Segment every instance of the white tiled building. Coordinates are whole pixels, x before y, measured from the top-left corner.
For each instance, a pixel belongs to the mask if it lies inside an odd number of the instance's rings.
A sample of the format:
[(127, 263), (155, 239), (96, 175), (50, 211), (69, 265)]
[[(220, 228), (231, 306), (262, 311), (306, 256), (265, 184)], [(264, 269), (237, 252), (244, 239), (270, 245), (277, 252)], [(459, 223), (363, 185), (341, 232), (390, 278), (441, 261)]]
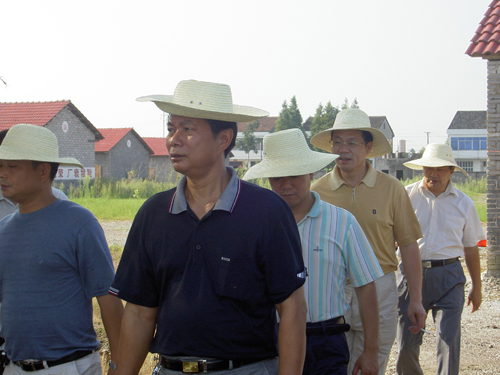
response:
[(450, 145), (454, 152), (454, 155), (458, 165), (468, 173), (477, 172), (486, 172), (487, 152), (487, 139), (486, 116), (486, 111), (457, 111), (447, 131)]

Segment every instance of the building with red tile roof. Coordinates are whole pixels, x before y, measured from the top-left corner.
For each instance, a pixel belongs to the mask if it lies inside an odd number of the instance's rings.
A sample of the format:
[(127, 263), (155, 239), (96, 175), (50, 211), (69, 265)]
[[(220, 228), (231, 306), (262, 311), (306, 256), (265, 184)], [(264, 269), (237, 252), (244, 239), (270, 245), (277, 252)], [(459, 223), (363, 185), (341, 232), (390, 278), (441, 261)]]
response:
[(153, 150), (153, 154), (150, 155), (149, 174), (149, 178), (154, 180), (161, 181), (166, 181), (175, 182), (177, 177), (177, 173), (173, 168), (166, 145), (166, 138), (148, 137), (143, 137), (143, 139), (149, 146)]
[[(101, 134), (97, 129), (78, 109), (70, 100), (60, 100), (62, 101), (0, 103), (0, 130), (9, 129), (13, 126), (20, 123), (26, 123), (45, 127), (52, 131), (57, 137), (59, 146), (59, 155), (62, 157), (73, 157), (80, 161), (86, 169), (84, 174), (93, 177), (95, 162), (95, 142), (103, 138)], [(82, 173), (76, 173), (72, 167), (70, 176), (70, 170), (64, 167), (64, 172), (56, 174), (56, 181), (62, 179), (77, 179), (82, 178)]]
[(487, 192), (486, 197), (488, 202), (487, 213), (488, 239), (488, 259), (486, 276), (500, 279), (500, 227), (498, 223), (498, 213), (500, 209), (500, 184), (498, 184), (498, 177), (500, 173), (500, 108), (498, 104), (500, 100), (500, 0), (492, 0), (466, 52), (470, 57), (481, 57), (487, 60), (487, 105), (486, 126), (487, 138), (486, 149), (487, 159), (486, 163), (487, 175)]
[(491, 58), (497, 55), (500, 57), (500, 0), (493, 0), (490, 4), (481, 22), (472, 39), (468, 49), (467, 49), (466, 54), (472, 57), (476, 57)]
[(167, 156), (169, 155), (168, 150), (166, 146), (166, 138), (152, 137), (142, 137), (142, 138), (148, 145), (153, 151), (153, 154), (150, 156)]
[(142, 178), (147, 178), (149, 171), (149, 158), (154, 152), (133, 128), (108, 128), (106, 129), (99, 129), (104, 138), (95, 144), (96, 174), (104, 178), (119, 179), (131, 177)]

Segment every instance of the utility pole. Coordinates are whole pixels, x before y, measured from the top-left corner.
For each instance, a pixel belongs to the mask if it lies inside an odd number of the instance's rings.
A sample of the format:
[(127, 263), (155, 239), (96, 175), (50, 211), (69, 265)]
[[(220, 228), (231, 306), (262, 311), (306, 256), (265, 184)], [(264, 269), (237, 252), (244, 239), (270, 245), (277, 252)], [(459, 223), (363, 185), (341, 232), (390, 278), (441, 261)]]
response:
[(424, 132), (427, 136), (427, 146), (429, 143), (429, 134), (432, 132), (428, 131), (430, 132)]

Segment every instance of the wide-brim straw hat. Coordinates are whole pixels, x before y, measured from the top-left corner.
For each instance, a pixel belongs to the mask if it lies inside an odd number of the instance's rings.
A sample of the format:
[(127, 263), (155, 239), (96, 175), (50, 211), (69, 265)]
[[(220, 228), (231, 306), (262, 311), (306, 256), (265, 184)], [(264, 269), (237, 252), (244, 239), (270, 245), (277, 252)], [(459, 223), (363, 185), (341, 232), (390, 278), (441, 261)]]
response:
[(300, 129), (289, 129), (266, 135), (263, 140), (263, 160), (249, 169), (243, 177), (243, 181), (258, 178), (284, 177), (291, 176), (298, 176), (313, 173), (325, 167), (336, 159), (339, 156), (335, 154), (329, 154), (312, 151), (309, 147), (303, 134)]
[(41, 126), (26, 124), (18, 124), (11, 127), (7, 133), (0, 147), (0, 160), (24, 160), (45, 162), (54, 163), (58, 163), (62, 165), (74, 165), (83, 168), (82, 164), (76, 158), (64, 157), (59, 157), (58, 141), (55, 134), (48, 129)]
[(417, 170), (421, 170), (425, 167), (431, 167), (435, 168), (448, 166), (452, 166), (456, 169), (468, 176), (467, 172), (465, 170), (458, 166), (455, 160), (452, 148), (448, 145), (442, 144), (432, 143), (427, 145), (423, 154), (422, 158), (414, 160), (404, 163), (405, 166), (411, 169)]
[(368, 115), (360, 109), (350, 108), (351, 109), (346, 109), (337, 114), (333, 127), (314, 135), (311, 139), (311, 144), (325, 151), (331, 152), (330, 140), (332, 131), (337, 130), (355, 130), (366, 131), (372, 134), (373, 138), (373, 146), (366, 158), (372, 158), (385, 155), (392, 152), (392, 147), (384, 134), (379, 130), (371, 127), (370, 121)]
[(195, 118), (217, 120), (232, 122), (246, 122), (269, 116), (268, 112), (263, 110), (247, 106), (237, 105), (233, 104), (231, 90), (228, 84), (224, 84), (192, 80), (185, 80), (178, 83), (176, 87), (173, 95), (150, 95), (137, 98), (139, 102), (152, 101), (163, 111), (173, 115)]

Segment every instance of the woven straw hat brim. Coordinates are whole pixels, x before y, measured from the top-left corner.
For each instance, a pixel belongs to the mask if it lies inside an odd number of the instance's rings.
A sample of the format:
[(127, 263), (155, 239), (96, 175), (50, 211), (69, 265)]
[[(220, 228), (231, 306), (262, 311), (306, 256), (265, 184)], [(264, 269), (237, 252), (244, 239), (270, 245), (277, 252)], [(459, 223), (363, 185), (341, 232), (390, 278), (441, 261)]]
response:
[(177, 84), (173, 95), (151, 95), (138, 98), (137, 101), (152, 101), (163, 111), (175, 115), (194, 118), (217, 120), (232, 122), (246, 122), (269, 116), (268, 112), (252, 107), (237, 105), (233, 105), (231, 89), (229, 85), (225, 84), (192, 80), (183, 80)]
[(463, 173), (468, 176), (467, 172), (456, 164), (447, 160), (436, 158), (428, 158), (426, 159), (422, 158), (403, 163), (403, 165), (411, 169), (416, 170), (423, 170), (423, 167), (440, 168), (438, 167), (453, 166), (457, 170)]
[(372, 128), (351, 128), (341, 127), (334, 127), (318, 133), (311, 138), (311, 144), (321, 149), (326, 151), (331, 152), (331, 147), (329, 141), (331, 138), (331, 132), (335, 130), (355, 130), (366, 131), (371, 133), (373, 138), (373, 144), (372, 148), (370, 152), (367, 156), (367, 158), (373, 158), (385, 155), (392, 152), (392, 148), (385, 135), (380, 131), (376, 129)]
[(58, 157), (58, 145), (56, 135), (49, 130), (40, 126), (25, 124), (16, 124), (7, 133), (2, 144), (0, 146), (0, 160), (24, 160), (57, 163), (70, 166), (73, 165), (83, 168), (82, 164), (75, 158), (63, 157)]
[(243, 177), (243, 181), (258, 178), (297, 176), (313, 173), (325, 167), (336, 159), (339, 156), (335, 154), (328, 154), (312, 151), (309, 147), (301, 130), (295, 128), (281, 131), (264, 136), (263, 144), (263, 153), (264, 157), (261, 162), (251, 167)]
[(312, 173), (322, 169), (334, 161), (339, 156), (335, 154), (326, 154), (312, 151), (314, 155), (308, 155), (300, 160), (279, 159), (271, 160), (264, 160), (250, 168), (243, 177), (243, 180), (250, 180), (258, 178), (286, 177), (291, 176), (299, 176)]
[(222, 112), (218, 110), (210, 110), (197, 108), (193, 102), (193, 106), (180, 105), (173, 103), (173, 95), (151, 95), (137, 98), (137, 101), (142, 102), (150, 101), (154, 102), (159, 109), (172, 115), (176, 115), (185, 117), (217, 120), (231, 122), (246, 122), (269, 116), (269, 112), (252, 107), (237, 105), (232, 105), (232, 111), (228, 112)]

